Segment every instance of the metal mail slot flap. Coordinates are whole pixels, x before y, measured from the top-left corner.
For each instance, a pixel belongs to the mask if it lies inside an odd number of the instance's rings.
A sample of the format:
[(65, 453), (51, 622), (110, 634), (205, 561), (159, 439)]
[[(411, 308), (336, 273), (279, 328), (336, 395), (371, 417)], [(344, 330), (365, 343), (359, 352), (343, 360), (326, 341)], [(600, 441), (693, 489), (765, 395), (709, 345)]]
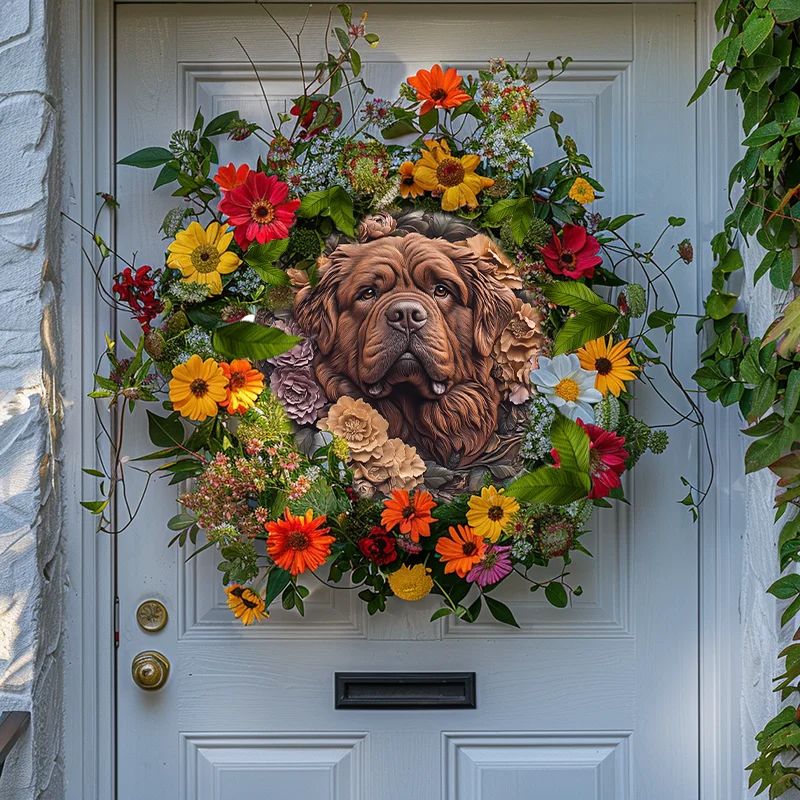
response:
[(455, 709), (459, 708), (476, 709), (476, 677), (474, 672), (421, 672), (417, 673), (401, 672), (363, 673), (335, 673), (335, 709)]

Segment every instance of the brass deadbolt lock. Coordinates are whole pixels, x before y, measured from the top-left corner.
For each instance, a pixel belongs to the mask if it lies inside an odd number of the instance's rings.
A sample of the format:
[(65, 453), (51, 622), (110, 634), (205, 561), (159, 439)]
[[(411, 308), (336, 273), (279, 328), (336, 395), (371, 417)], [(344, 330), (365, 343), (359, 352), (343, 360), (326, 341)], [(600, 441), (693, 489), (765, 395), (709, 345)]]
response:
[(137, 610), (136, 615), (137, 622), (142, 630), (152, 633), (158, 632), (166, 626), (168, 618), (168, 614), (164, 605), (159, 600), (148, 600), (140, 604)]
[(169, 674), (170, 666), (168, 659), (161, 653), (154, 651), (144, 651), (134, 657), (131, 670), (133, 680), (139, 688), (150, 691), (160, 689), (166, 682)]

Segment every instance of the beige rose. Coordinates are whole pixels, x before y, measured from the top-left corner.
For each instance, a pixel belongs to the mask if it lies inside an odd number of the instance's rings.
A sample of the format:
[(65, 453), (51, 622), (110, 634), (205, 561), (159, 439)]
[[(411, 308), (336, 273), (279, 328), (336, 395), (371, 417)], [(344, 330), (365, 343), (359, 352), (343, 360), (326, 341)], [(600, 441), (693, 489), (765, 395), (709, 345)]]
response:
[(286, 273), (289, 278), (291, 286), (296, 290), (299, 290), (310, 284), (310, 280), (307, 270), (292, 268), (287, 268)]
[(346, 441), (350, 450), (350, 457), (355, 461), (363, 461), (369, 459), (373, 453), (384, 445), (388, 438), (388, 421), (362, 399), (354, 399), (346, 396), (339, 399), (328, 411), (327, 416), (316, 423), (318, 427)]
[(358, 230), (359, 241), (363, 243), (372, 240), (382, 238), (389, 235), (396, 229), (397, 223), (395, 219), (389, 214), (383, 212), (365, 217), (360, 224)]
[(508, 288), (514, 290), (523, 289), (523, 283), (515, 266), (492, 239), (482, 233), (461, 242), (479, 257), (482, 271), (487, 272)]
[(403, 490), (410, 491), (422, 482), (422, 477), (425, 471), (425, 465), (414, 447), (406, 444), (400, 439), (389, 439), (379, 450), (374, 452), (370, 459), (354, 464), (354, 478), (358, 481), (367, 481), (375, 487), (377, 491), (387, 494), (395, 490)]
[(540, 311), (527, 303), (521, 304), (495, 344), (494, 355), (497, 367), (496, 373), (513, 404), (520, 404), (528, 400), (531, 392), (530, 383), (530, 372), (538, 366), (538, 357), (542, 352), (547, 341), (542, 329), (544, 319)]

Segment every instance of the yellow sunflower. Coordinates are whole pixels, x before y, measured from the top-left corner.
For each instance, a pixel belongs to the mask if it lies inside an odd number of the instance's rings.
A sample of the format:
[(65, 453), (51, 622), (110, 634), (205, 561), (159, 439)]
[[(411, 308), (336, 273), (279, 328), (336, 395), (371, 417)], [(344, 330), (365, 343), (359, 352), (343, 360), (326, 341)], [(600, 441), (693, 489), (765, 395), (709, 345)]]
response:
[(199, 355), (194, 354), (184, 363), (177, 365), (172, 371), (173, 378), (169, 383), (169, 395), (174, 407), (181, 415), (197, 421), (203, 421), (210, 416), (215, 416), (218, 412), (218, 403), (225, 401), (228, 396), (228, 380), (219, 364), (212, 357), (203, 361)]
[(424, 190), (417, 182), (415, 171), (415, 165), (410, 161), (405, 161), (400, 165), (399, 170), (400, 179), (399, 192), (403, 198), (415, 198), (424, 194)]
[(635, 379), (639, 368), (631, 363), (628, 355), (631, 350), (628, 338), (613, 345), (613, 340), (610, 335), (607, 340), (603, 337), (587, 343), (576, 352), (583, 369), (596, 371), (595, 388), (605, 396), (610, 392), (617, 398), (625, 388), (624, 381)]
[(487, 538), (495, 543), (500, 537), (501, 533), (509, 524), (520, 507), (516, 500), (504, 495), (504, 489), (497, 490), (494, 486), (482, 488), (480, 496), (471, 496), (468, 502), (469, 508), (467, 515), (468, 524), (474, 528), (475, 534), (481, 538)]
[(208, 285), (211, 294), (219, 294), (222, 290), (221, 275), (233, 272), (241, 263), (241, 259), (228, 249), (233, 239), (233, 231), (229, 231), (228, 226), (212, 221), (205, 229), (195, 220), (185, 230), (179, 232), (168, 248), (169, 254), (166, 264), (171, 268), (180, 270), (185, 281)]
[(569, 197), (579, 203), (583, 205), (591, 203), (595, 200), (595, 191), (591, 184), (584, 178), (578, 176), (569, 191)]
[(408, 601), (418, 601), (428, 595), (433, 587), (433, 582), (429, 575), (430, 570), (421, 563), (411, 567), (403, 565), (397, 570), (391, 573), (387, 577), (390, 586), (394, 594), (400, 599)]
[(442, 141), (428, 140), (424, 142), (426, 149), (415, 165), (414, 176), (416, 185), (425, 190), (441, 194), (443, 211), (453, 211), (465, 205), (472, 208), (478, 206), (477, 194), (485, 188), (493, 185), (495, 180), (478, 175), (475, 171), (480, 163), (479, 155), (470, 154), (459, 157), (452, 156), (446, 141)]
[(246, 626), (258, 621), (263, 617), (270, 617), (265, 608), (265, 602), (259, 593), (249, 587), (244, 587), (238, 584), (226, 587), (227, 604), (236, 617)]

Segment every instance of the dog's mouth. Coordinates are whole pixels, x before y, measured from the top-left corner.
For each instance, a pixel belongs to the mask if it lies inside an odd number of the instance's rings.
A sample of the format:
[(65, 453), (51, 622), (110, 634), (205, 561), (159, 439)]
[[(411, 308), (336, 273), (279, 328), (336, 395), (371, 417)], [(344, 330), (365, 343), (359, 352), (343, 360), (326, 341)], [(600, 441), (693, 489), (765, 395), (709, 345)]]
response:
[(429, 375), (428, 371), (420, 358), (410, 350), (405, 350), (380, 380), (367, 385), (367, 393), (374, 398), (384, 397), (390, 393), (395, 385), (404, 384), (409, 384), (415, 387), (424, 395), (435, 398), (440, 397), (446, 393), (449, 387), (448, 381), (438, 380)]

